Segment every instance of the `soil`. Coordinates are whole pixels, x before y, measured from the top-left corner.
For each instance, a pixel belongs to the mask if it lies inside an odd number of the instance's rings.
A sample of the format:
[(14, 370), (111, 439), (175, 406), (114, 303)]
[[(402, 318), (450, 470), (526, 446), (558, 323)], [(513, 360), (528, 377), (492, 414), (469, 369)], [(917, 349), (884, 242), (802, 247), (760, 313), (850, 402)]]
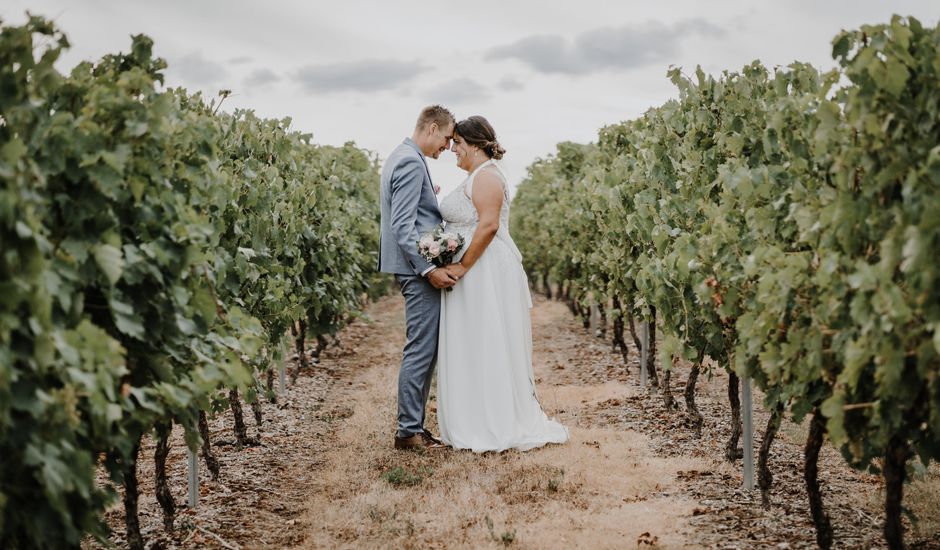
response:
[[(264, 423), (254, 426), (247, 404), (244, 416), (262, 444), (254, 447), (214, 446), (223, 468), (220, 481), (211, 481), (200, 458), (200, 495), (196, 509), (186, 508), (187, 452), (178, 426), (172, 434), (168, 473), (178, 512), (174, 532), (165, 532), (153, 488), (153, 440), (145, 439), (139, 463), (141, 528), (151, 548), (573, 548), (811, 548), (816, 546), (802, 479), (802, 447), (807, 428), (785, 421), (773, 446), (771, 466), (775, 477), (769, 510), (762, 507), (759, 491), (742, 490), (741, 460), (729, 464), (722, 456), (730, 424), (725, 373), (713, 367), (698, 380), (697, 403), (705, 419), (701, 437), (696, 437), (683, 410), (682, 391), (689, 365), (676, 365), (671, 381), (679, 409), (666, 410), (658, 388), (639, 388), (639, 354), (632, 347), (626, 368), (619, 352), (574, 320), (565, 305), (534, 295), (533, 322), (534, 367), (540, 401), (546, 413), (570, 427), (571, 441), (530, 451), (479, 454), (450, 450), (423, 452), (394, 450), (397, 372), (405, 333), (402, 298), (393, 295), (376, 302), (364, 317), (351, 324), (322, 355), (319, 364), (303, 371), (276, 404), (263, 401)], [(819, 458), (823, 495), (834, 526), (837, 548), (881, 548), (881, 477), (849, 469), (836, 450), (827, 445)], [(114, 545), (125, 547), (122, 508), (118, 500), (106, 514)], [(232, 440), (230, 411), (209, 420), (213, 442)], [(940, 548), (938, 532), (909, 532), (906, 539), (913, 548)], [(767, 416), (755, 394), (755, 446), (759, 445)], [(433, 391), (427, 426), (437, 432)], [(88, 540), (82, 547), (101, 546)]]

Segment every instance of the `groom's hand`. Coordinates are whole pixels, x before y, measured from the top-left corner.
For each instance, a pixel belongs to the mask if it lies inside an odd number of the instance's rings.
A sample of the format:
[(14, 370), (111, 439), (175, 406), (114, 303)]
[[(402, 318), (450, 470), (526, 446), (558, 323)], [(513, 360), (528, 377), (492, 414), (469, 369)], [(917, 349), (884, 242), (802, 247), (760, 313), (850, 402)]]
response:
[(445, 269), (437, 268), (428, 273), (427, 277), (432, 286), (438, 289), (443, 289), (451, 287), (457, 282), (457, 279)]

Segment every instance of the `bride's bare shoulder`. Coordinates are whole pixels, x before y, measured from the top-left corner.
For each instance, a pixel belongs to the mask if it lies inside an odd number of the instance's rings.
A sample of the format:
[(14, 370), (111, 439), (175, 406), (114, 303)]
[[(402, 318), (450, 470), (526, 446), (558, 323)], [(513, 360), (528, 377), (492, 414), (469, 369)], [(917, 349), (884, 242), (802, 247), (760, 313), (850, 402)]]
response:
[(490, 166), (483, 169), (478, 173), (474, 179), (473, 186), (475, 189), (490, 188), (495, 188), (502, 189), (503, 183), (502, 177), (495, 167)]

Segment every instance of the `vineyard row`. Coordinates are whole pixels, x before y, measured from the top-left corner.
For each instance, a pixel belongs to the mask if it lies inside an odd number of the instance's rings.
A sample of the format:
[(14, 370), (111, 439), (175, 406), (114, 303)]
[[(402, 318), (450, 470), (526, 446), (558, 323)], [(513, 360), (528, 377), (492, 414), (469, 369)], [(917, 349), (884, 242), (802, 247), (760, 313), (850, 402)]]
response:
[[(218, 110), (228, 91), (212, 102), (184, 90), (163, 88), (164, 60), (152, 56), (152, 43), (146, 36), (134, 36), (130, 51), (79, 64), (66, 76), (53, 66), (68, 43), (66, 37), (43, 18), (33, 17), (26, 25), (0, 27), (0, 388), (0, 548), (75, 548), (85, 534), (107, 539), (101, 513), (117, 494), (95, 483), (96, 470), (103, 467), (124, 490), (128, 545), (144, 548), (137, 519), (137, 461), (143, 435), (153, 434), (156, 440), (157, 496), (171, 529), (175, 506), (164, 475), (168, 438), (174, 423), (184, 427), (188, 446), (201, 451), (214, 477), (219, 469), (209, 446), (206, 416), (231, 406), (241, 420), (240, 394), (256, 405), (260, 393), (271, 392), (271, 365), (281, 360), (292, 332), (303, 363), (305, 337), (317, 337), (317, 347), (359, 311), (367, 294), (379, 288), (374, 270), (378, 233), (378, 173), (375, 159), (352, 144), (339, 147), (320, 146), (290, 127), (290, 120), (266, 120), (242, 109), (229, 114)], [(236, 435), (240, 444), (250, 444), (243, 422), (236, 422)]]
[(940, 27), (928, 28), (914, 18), (895, 17), (888, 23), (842, 32), (831, 43), (837, 68), (824, 73), (802, 62), (770, 70), (758, 62), (718, 76), (669, 70), (679, 96), (635, 119), (601, 128), (596, 144), (560, 143), (555, 155), (532, 164), (514, 199), (511, 225), (530, 276), (548, 290), (556, 282), (575, 313), (587, 314), (591, 305), (599, 305), (613, 321), (615, 340), (625, 352), (624, 328), (646, 322), (653, 343), (659, 330), (661, 374), (655, 368), (656, 353), (648, 353), (648, 372), (671, 408), (670, 371), (673, 361), (686, 360), (694, 366), (685, 392), (690, 415), (702, 421), (694, 402), (694, 384), (699, 372), (714, 367), (728, 371), (732, 414), (727, 459), (739, 458), (739, 377), (749, 377), (765, 393), (764, 405), (771, 414), (760, 453), (759, 483), (766, 496), (772, 477), (767, 466), (771, 444), (783, 416), (811, 423), (805, 450), (805, 480), (820, 547), (831, 547), (833, 534), (819, 488), (816, 460), (826, 438), (852, 466), (882, 472), (886, 485), (884, 536), (891, 548), (902, 548), (901, 501), (909, 462), (916, 456), (923, 465), (940, 457), (940, 50)]

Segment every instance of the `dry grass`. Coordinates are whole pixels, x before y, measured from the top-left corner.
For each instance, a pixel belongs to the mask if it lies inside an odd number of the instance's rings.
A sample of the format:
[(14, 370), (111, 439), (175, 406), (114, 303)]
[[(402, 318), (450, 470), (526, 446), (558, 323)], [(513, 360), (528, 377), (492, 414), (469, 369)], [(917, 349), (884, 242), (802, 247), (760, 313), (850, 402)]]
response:
[(940, 465), (934, 463), (923, 476), (916, 476), (912, 482), (905, 490), (905, 504), (913, 513), (917, 520), (913, 525), (913, 531), (920, 538), (935, 538), (940, 537)]
[[(940, 542), (940, 465), (932, 464), (930, 468), (925, 469), (916, 458), (913, 467), (914, 474), (910, 482), (904, 487), (903, 505), (910, 513), (909, 520), (911, 520), (909, 526), (913, 538), (920, 540), (930, 540)], [(885, 494), (882, 488), (870, 495), (867, 506), (880, 514), (884, 503)]]

